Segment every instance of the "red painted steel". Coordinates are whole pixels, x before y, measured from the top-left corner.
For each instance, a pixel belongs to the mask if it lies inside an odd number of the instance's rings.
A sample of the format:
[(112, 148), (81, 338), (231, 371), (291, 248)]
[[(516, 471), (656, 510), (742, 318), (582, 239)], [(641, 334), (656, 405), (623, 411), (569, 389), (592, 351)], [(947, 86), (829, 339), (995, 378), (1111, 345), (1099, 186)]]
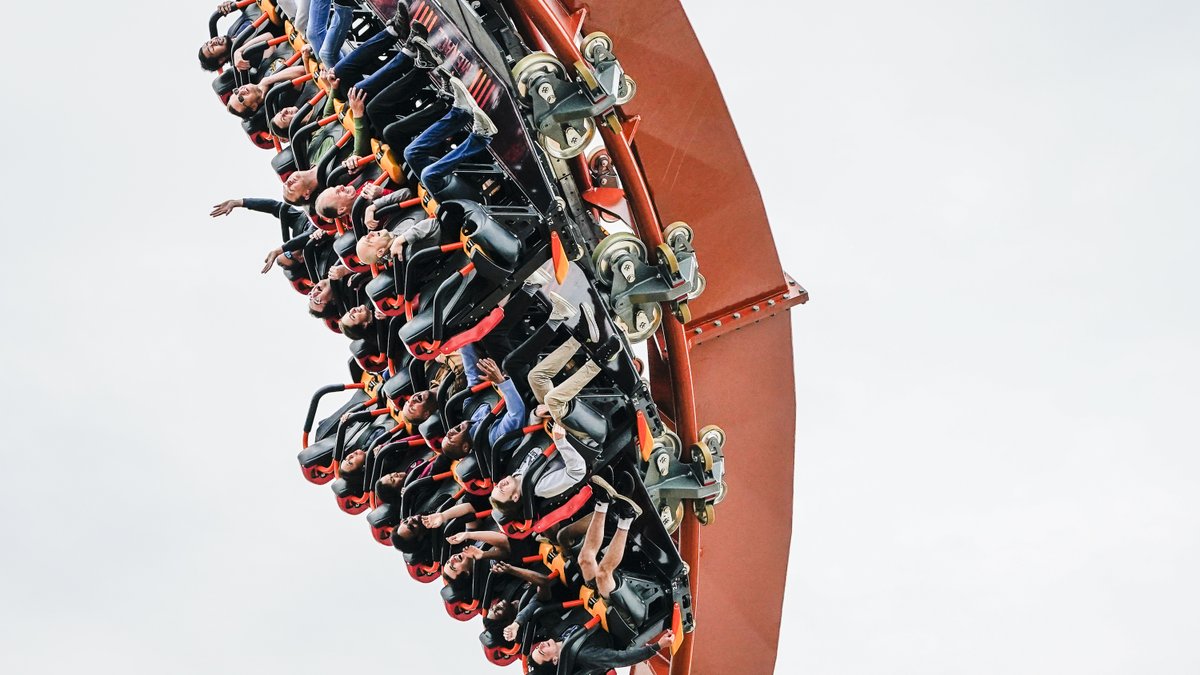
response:
[[(807, 300), (807, 293), (784, 278), (760, 195), (712, 70), (678, 0), (635, 0), (587, 4), (577, 0), (512, 0), (532, 43), (550, 47), (565, 65), (578, 60), (578, 19), (583, 18), (582, 33), (601, 30), (613, 37), (615, 54), (638, 85), (638, 96), (621, 110), (622, 121), (641, 116), (635, 148), (605, 125), (598, 125), (621, 179), (638, 232), (651, 249), (661, 242), (661, 223), (682, 220), (693, 226), (700, 268), (708, 281), (706, 293), (692, 303), (694, 320), (685, 328), (668, 315), (663, 327), (665, 355), (652, 354), (651, 373), (656, 398), (686, 444), (695, 441), (698, 423), (719, 425), (727, 432), (726, 463), (730, 495), (716, 510), (716, 523), (705, 529), (701, 548), (698, 521), (689, 514), (679, 532), (680, 552), (691, 566), (697, 628), (669, 663), (670, 674), (767, 673), (774, 671), (790, 538), (795, 407), (790, 324), (785, 313), (760, 307), (761, 316), (750, 318), (755, 304), (776, 298), (785, 307)], [(637, 672), (668, 673), (665, 661), (659, 658), (639, 667)]]

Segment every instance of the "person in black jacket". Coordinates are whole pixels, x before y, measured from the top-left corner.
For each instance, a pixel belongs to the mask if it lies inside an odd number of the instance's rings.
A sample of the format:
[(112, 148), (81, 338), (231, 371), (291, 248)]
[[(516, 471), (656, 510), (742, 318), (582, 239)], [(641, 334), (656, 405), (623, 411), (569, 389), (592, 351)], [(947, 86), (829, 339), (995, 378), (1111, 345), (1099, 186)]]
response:
[[(622, 649), (615, 649), (608, 633), (601, 630), (589, 635), (575, 656), (573, 672), (582, 675), (607, 672), (612, 669), (632, 666), (647, 660), (662, 650), (670, 647), (674, 637), (673, 631), (668, 630), (655, 642), (645, 646)], [(565, 630), (558, 640), (548, 640), (535, 644), (530, 654), (530, 660), (539, 667), (558, 663), (562, 644), (579, 630), (584, 630), (583, 626), (576, 624)], [(542, 667), (529, 670), (532, 673), (552, 673), (555, 669)]]

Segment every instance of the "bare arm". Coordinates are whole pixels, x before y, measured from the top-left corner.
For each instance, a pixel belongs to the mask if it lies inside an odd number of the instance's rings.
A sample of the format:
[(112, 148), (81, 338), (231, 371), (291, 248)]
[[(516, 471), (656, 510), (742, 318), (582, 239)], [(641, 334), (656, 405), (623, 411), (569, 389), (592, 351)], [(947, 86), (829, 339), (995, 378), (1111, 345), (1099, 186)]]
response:
[(269, 33), (264, 33), (248, 40), (234, 52), (232, 61), (239, 70), (246, 70), (250, 68), (250, 63), (243, 63), (246, 52), (258, 45), (264, 44), (270, 40), (274, 36)]
[(260, 82), (260, 86), (265, 91), (275, 84), (282, 81), (295, 79), (306, 74), (305, 67), (297, 65), (286, 68), (276, 73), (263, 78)]
[(463, 532), (465, 538), (479, 542), (489, 544), (497, 548), (502, 547), (507, 550), (509, 545), (507, 536), (500, 532), (481, 530), (469, 531)]
[(433, 529), (440, 527), (447, 521), (475, 513), (473, 506), (469, 503), (464, 503), (453, 506), (444, 511), (432, 514), (422, 516), (421, 519), (426, 528)]

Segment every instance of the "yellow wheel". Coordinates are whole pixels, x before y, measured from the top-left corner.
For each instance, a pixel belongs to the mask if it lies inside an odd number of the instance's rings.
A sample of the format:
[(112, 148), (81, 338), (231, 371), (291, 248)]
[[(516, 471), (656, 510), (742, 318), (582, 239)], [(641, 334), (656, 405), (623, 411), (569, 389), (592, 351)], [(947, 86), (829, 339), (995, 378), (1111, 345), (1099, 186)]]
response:
[(707, 425), (698, 432), (699, 443), (707, 445), (710, 440), (716, 447), (721, 448), (726, 444), (726, 434), (718, 425)]
[(678, 529), (683, 517), (684, 509), (682, 502), (678, 502), (674, 509), (665, 504), (660, 507), (659, 514), (660, 520), (669, 534), (673, 534)]
[(613, 41), (606, 33), (597, 31), (589, 34), (582, 41), (580, 47), (580, 53), (588, 62), (594, 65), (606, 54), (611, 55), (613, 48)]
[(684, 244), (691, 244), (694, 239), (694, 233), (691, 227), (687, 223), (680, 221), (676, 221), (667, 226), (663, 231), (662, 237), (664, 242), (668, 244), (671, 248), (678, 250)]
[(715, 510), (712, 504), (700, 500), (696, 500), (693, 506), (696, 516), (702, 526), (707, 526), (715, 522)]
[(705, 472), (709, 472), (713, 470), (714, 461), (713, 454), (709, 448), (702, 443), (695, 443), (690, 446), (691, 458), (692, 462), (696, 464), (702, 465)]
[(687, 325), (692, 320), (692, 313), (686, 299), (673, 304), (672, 312), (676, 319), (682, 324)]
[(659, 263), (666, 266), (672, 277), (679, 275), (679, 269), (678, 259), (673, 249), (665, 243), (658, 245), (657, 250)]

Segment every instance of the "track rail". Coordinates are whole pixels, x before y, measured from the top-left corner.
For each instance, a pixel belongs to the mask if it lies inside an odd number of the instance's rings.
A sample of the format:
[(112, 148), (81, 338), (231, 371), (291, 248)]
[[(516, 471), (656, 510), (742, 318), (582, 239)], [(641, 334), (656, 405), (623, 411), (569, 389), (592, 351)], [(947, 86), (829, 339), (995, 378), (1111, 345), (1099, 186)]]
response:
[[(581, 60), (577, 42), (583, 33), (601, 29), (615, 37), (615, 51), (626, 71), (641, 84), (639, 98), (597, 126), (622, 183), (635, 230), (650, 251), (662, 243), (663, 221), (686, 220), (698, 234), (694, 243), (709, 290), (694, 303), (696, 315), (686, 327), (667, 311), (652, 351), (652, 379), (656, 399), (669, 391), (669, 400), (659, 400), (686, 447), (697, 440), (700, 419), (722, 425), (735, 449), (726, 451), (732, 495), (718, 510), (718, 525), (704, 530), (710, 550), (702, 550), (699, 519), (688, 509), (678, 533), (679, 552), (688, 565), (697, 626), (669, 661), (657, 656), (634, 672), (679, 675), (737, 672), (766, 674), (774, 669), (789, 544), (795, 413), (790, 324), (786, 310), (808, 300), (807, 292), (782, 272), (758, 189), (712, 71), (678, 0), (614, 0), (586, 5), (580, 0), (508, 0), (530, 44), (549, 49), (567, 66)], [(738, 593), (737, 576), (746, 574), (750, 564), (758, 584)], [(699, 175), (721, 163), (721, 185), (714, 185)], [(776, 355), (768, 372), (761, 372), (760, 353)], [(710, 576), (728, 583), (712, 584), (701, 594), (702, 580)], [(703, 402), (696, 399), (698, 388), (706, 393)], [(634, 133), (646, 142), (634, 146)], [(759, 420), (772, 420), (766, 431)], [(745, 550), (748, 542), (758, 553)]]

